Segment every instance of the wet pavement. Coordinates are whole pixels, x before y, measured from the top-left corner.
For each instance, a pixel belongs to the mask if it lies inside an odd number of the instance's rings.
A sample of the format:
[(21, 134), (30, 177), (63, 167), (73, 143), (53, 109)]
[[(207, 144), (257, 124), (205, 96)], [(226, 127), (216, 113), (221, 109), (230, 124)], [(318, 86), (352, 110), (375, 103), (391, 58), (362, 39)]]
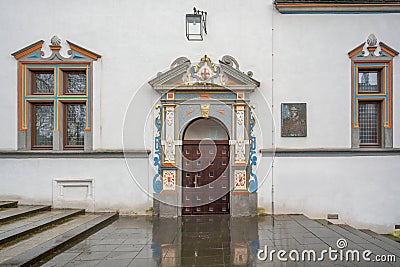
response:
[[(400, 266), (400, 244), (390, 240), (376, 238), (354, 228), (328, 224), (324, 221), (318, 221), (312, 220), (302, 215), (280, 215), (273, 218), (269, 216), (233, 218), (227, 215), (214, 216), (195, 216), (175, 218), (129, 217), (120, 217), (117, 221), (45, 263), (43, 266), (195, 266)], [(376, 255), (391, 262), (376, 262)], [(357, 261), (357, 254), (361, 259)], [(390, 255), (395, 255), (392, 260)]]

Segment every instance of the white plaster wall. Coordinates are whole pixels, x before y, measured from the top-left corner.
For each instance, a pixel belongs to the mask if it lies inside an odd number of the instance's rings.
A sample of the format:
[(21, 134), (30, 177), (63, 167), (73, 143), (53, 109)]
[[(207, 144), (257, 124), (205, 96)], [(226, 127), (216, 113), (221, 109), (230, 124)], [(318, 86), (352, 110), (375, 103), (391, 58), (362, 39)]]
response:
[[(208, 1), (120, 1), (104, 0), (70, 1), (67, 6), (64, 1), (54, 1), (46, 0), (36, 3), (26, 0), (10, 4), (0, 0), (0, 21), (1, 25), (0, 36), (4, 36), (1, 46), (4, 52), (0, 56), (2, 89), (0, 93), (0, 110), (7, 115), (2, 117), (0, 148), (5, 150), (16, 149), (17, 118), (17, 64), (11, 53), (40, 39), (48, 41), (53, 34), (58, 34), (63, 40), (67, 39), (102, 55), (102, 59), (95, 63), (94, 84), (94, 149), (121, 149), (124, 119), (127, 108), (136, 91), (143, 89), (139, 110), (144, 113), (148, 112), (157, 96), (146, 84), (159, 71), (165, 70), (174, 59), (180, 56), (186, 56), (194, 62), (206, 53), (216, 62), (227, 53), (237, 58), (243, 71), (253, 70), (255, 79), (260, 81), (259, 95), (254, 94), (251, 99), (257, 107), (262, 106), (261, 93), (273, 105), (276, 127), (276, 146), (288, 148), (325, 148), (350, 147), (351, 71), (347, 52), (366, 40), (369, 33), (374, 32), (379, 40), (399, 50), (399, 37), (391, 30), (400, 26), (400, 19), (397, 14), (301, 15), (281, 14), (275, 10), (272, 4), (264, 1), (252, 1), (245, 4), (240, 0)], [(308, 110), (308, 136), (304, 138), (280, 138), (280, 106), (281, 102), (306, 102)], [(203, 42), (188, 42), (184, 34), (184, 14), (192, 12), (193, 5), (208, 12), (207, 25), (209, 33)], [(399, 95), (398, 91), (400, 62), (397, 56), (394, 61), (394, 114), (398, 112)], [(139, 134), (130, 148), (143, 149), (143, 138)], [(393, 115), (395, 133), (399, 130), (399, 121)], [(271, 129), (263, 130), (268, 137), (264, 143), (268, 143), (272, 133)], [(394, 134), (395, 147), (400, 147), (400, 138)], [(43, 15), (33, 15), (32, 9), (36, 11)]]
[[(281, 14), (275, 10), (273, 15), (274, 23), (273, 51), (274, 55), (274, 92), (275, 118), (279, 130), (276, 141), (278, 147), (291, 148), (320, 148), (351, 147), (351, 61), (348, 57), (347, 53), (365, 41), (370, 33), (374, 33), (378, 39), (395, 49), (400, 50), (400, 40), (398, 34), (393, 34), (393, 29), (400, 28), (400, 17), (396, 14), (378, 14), (372, 15), (360, 14), (336, 15), (332, 14), (318, 15), (297, 15)], [(307, 102), (307, 114), (308, 134), (307, 138), (280, 138), (280, 106), (281, 102)], [(396, 115), (398, 110), (399, 99), (400, 60), (397, 56), (394, 60), (394, 81), (393, 85), (394, 97), (394, 141), (395, 147), (399, 147), (399, 138), (397, 133), (399, 129), (399, 122)]]
[[(74, 159), (61, 158), (55, 159), (42, 158), (26, 159), (6, 159), (2, 158), (0, 162), (1, 184), (0, 199), (9, 199), (19, 200), (19, 204), (52, 204), (53, 179), (77, 179), (94, 178), (94, 186), (95, 211), (103, 211), (118, 210), (122, 213), (136, 213), (143, 214), (145, 210), (152, 206), (152, 199), (145, 193), (148, 192), (152, 195), (152, 179), (147, 179), (152, 176), (152, 172), (149, 168), (147, 159), (128, 159), (130, 172), (124, 159), (84, 159), (86, 158)], [(141, 188), (137, 185), (140, 184)]]
[[(122, 131), (125, 112), (134, 93), (138, 90), (160, 71), (164, 71), (175, 58), (186, 55), (192, 62), (199, 61), (204, 54), (209, 55), (215, 63), (226, 54), (233, 55), (239, 62), (243, 71), (251, 70), (255, 73), (254, 77), (262, 82), (271, 80), (270, 75), (271, 62), (270, 57), (271, 13), (272, 5), (263, 1), (253, 1), (245, 4), (240, 0), (208, 1), (140, 1), (92, 0), (82, 1), (74, 0), (69, 2), (44, 0), (37, 3), (26, 0), (11, 3), (0, 1), (0, 36), (7, 37), (2, 39), (0, 61), (3, 70), (1, 74), (2, 88), (0, 92), (0, 109), (10, 115), (2, 120), (0, 149), (16, 149), (17, 87), (17, 64), (11, 53), (41, 39), (48, 41), (54, 33), (103, 56), (95, 65), (94, 82), (94, 149), (122, 149)], [(207, 25), (209, 33), (203, 42), (190, 42), (185, 39), (185, 13), (192, 13), (193, 6), (208, 12)], [(157, 95), (149, 88), (145, 88), (139, 110), (148, 111)], [(132, 148), (143, 149), (143, 136), (139, 138)], [(249, 16), (259, 19), (249, 19)]]
[[(276, 157), (273, 170), (275, 213), (302, 213), (313, 218), (326, 218), (327, 214), (339, 214), (339, 219), (355, 227), (372, 229), (379, 232), (388, 232), (394, 230), (394, 225), (400, 222), (400, 212), (398, 206), (400, 202), (400, 195), (398, 191), (400, 167), (398, 156), (384, 156), (378, 157), (361, 156), (357, 157)], [(267, 212), (271, 213), (271, 197), (272, 175), (271, 172), (258, 192), (259, 200), (259, 207), (264, 207)], [(260, 170), (257, 174), (262, 178)], [(262, 160), (267, 161), (267, 157)]]

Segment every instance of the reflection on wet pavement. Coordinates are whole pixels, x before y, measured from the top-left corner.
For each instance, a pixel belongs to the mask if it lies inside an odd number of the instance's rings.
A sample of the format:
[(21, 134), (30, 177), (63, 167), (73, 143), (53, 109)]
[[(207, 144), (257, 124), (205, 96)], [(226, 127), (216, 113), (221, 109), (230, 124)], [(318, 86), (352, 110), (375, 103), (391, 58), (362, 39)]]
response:
[(267, 254), (259, 253), (259, 249), (268, 249), (268, 253), (272, 250), (287, 250), (286, 259), (291, 250), (301, 251), (308, 250), (315, 250), (318, 257), (322, 251), (330, 247), (337, 249), (337, 239), (344, 238), (347, 242), (347, 248), (362, 251), (368, 248), (374, 254), (394, 254), (398, 263), (400, 259), (400, 247), (393, 243), (386, 243), (353, 228), (348, 229), (335, 225), (329, 225), (308, 218), (302, 215), (283, 215), (275, 216), (274, 224), (271, 216), (255, 217), (242, 217), (238, 218), (227, 215), (193, 216), (175, 218), (129, 217), (123, 217), (70, 249), (50, 260), (43, 266), (396, 266), (394, 262), (377, 265), (363, 261), (332, 261), (327, 257), (322, 261), (294, 261), (290, 259), (286, 262), (278, 260), (276, 253), (272, 262), (269, 257), (264, 261), (256, 258)]

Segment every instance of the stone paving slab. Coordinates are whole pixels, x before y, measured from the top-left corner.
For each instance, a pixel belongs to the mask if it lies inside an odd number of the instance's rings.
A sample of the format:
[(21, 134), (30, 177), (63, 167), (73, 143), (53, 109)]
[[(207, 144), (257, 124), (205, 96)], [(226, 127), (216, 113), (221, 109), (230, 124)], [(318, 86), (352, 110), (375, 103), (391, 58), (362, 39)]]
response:
[(336, 241), (340, 238), (345, 239), (349, 249), (370, 249), (374, 255), (382, 254), (384, 255), (400, 253), (400, 249), (390, 251), (382, 245), (383, 241), (376, 239), (381, 242), (371, 242), (372, 238), (367, 239), (341, 227), (332, 225), (328, 227), (301, 215), (274, 216), (276, 220), (272, 226), (272, 217), (233, 218), (226, 216), (211, 216), (175, 218), (127, 217), (121, 217), (112, 224), (47, 262), (42, 266), (193, 266), (360, 266), (400, 266), (400, 257), (396, 258), (397, 262), (388, 263), (343, 261), (330, 261), (327, 256), (320, 262), (307, 261), (295, 262), (291, 261), (283, 262), (276, 259), (263, 261), (257, 258), (258, 250), (267, 247), (268, 251), (282, 249), (288, 251), (295, 249), (301, 252), (305, 250), (313, 250), (319, 255), (331, 245), (332, 249), (338, 249)]

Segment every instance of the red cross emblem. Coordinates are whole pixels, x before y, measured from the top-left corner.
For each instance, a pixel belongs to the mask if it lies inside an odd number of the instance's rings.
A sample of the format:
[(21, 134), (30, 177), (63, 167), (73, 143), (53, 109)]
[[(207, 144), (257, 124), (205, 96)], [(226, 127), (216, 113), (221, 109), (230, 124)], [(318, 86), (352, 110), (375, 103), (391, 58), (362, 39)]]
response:
[(209, 71), (205, 68), (204, 69), (202, 73), (203, 80), (206, 80), (210, 75)]

